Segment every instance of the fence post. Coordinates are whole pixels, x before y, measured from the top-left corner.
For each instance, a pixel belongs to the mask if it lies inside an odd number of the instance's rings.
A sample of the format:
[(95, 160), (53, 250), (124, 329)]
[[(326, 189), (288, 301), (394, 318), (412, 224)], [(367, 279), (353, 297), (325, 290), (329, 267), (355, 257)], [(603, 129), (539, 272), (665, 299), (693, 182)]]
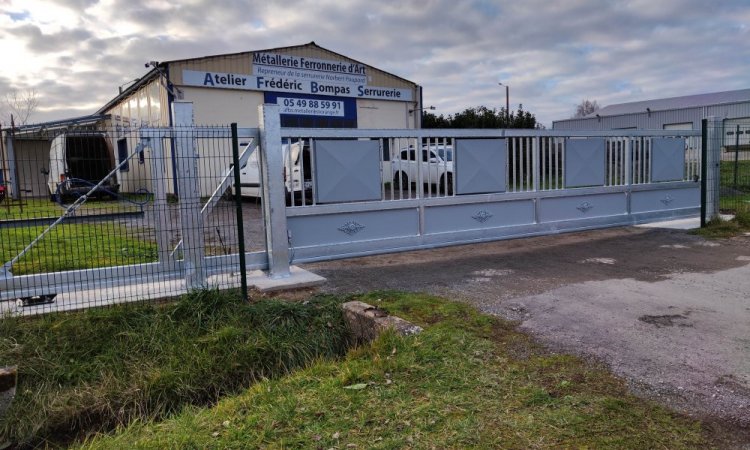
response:
[(270, 104), (259, 105), (260, 164), (262, 195), (262, 201), (266, 239), (266, 247), (268, 258), (269, 276), (274, 279), (290, 277), (289, 240), (287, 228), (285, 183), (283, 177), (284, 166), (280, 127), (280, 113), (278, 105)]
[(13, 129), (11, 129), (5, 133), (7, 158), (9, 179), (5, 181), (7, 185), (10, 185), (11, 189), (11, 198), (14, 200), (20, 200), (20, 182), (17, 171), (18, 171), (17, 163), (15, 154)]
[(244, 230), (244, 221), (242, 209), (241, 184), (239, 154), (239, 147), (237, 123), (231, 123), (232, 147), (232, 157), (234, 193), (237, 226), (239, 259), (241, 286), (241, 293), (243, 300), (248, 300), (248, 291), (246, 267), (245, 243)]
[(195, 140), (192, 102), (173, 102), (174, 128), (174, 145), (177, 163), (177, 170), (176, 177), (179, 201), (180, 226), (183, 242), (183, 257), (186, 285), (187, 289), (194, 289), (202, 287), (205, 281), (205, 276), (203, 268), (204, 250), (203, 221), (201, 213), (200, 192), (200, 184), (197, 161), (198, 157)]
[(723, 126), (722, 119), (717, 117), (712, 116), (704, 119), (702, 137), (702, 158), (703, 162), (702, 167), (701, 185), (702, 193), (701, 198), (702, 202), (701, 211), (701, 226), (705, 226), (708, 221), (719, 215), (720, 209), (720, 172), (722, 133)]
[(170, 243), (170, 223), (166, 192), (166, 180), (164, 166), (165, 160), (162, 142), (162, 136), (160, 130), (148, 130), (142, 133), (143, 138), (142, 143), (149, 151), (149, 155), (151, 174), (151, 187), (154, 197), (153, 213), (155, 217), (158, 260), (161, 265), (163, 270), (171, 270), (173, 266), (172, 263)]

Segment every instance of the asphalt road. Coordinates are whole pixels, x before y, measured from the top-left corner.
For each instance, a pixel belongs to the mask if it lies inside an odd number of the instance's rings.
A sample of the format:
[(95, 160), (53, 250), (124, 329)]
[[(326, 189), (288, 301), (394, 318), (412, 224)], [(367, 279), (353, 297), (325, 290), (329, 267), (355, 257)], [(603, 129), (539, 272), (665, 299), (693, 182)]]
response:
[(341, 293), (389, 289), (427, 292), (472, 303), (482, 310), (515, 321), (554, 351), (573, 353), (609, 364), (613, 372), (627, 379), (634, 392), (700, 418), (718, 422), (737, 433), (737, 442), (750, 444), (750, 236), (711, 241), (678, 230), (650, 229), (629, 227), (360, 258), (306, 265), (306, 269), (328, 278), (323, 290)]

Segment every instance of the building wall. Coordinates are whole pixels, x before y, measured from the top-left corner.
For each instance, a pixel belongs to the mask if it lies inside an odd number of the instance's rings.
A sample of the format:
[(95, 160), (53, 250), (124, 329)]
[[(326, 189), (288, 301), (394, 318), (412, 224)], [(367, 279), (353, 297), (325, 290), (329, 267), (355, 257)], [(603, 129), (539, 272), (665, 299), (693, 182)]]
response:
[[(169, 63), (170, 80), (177, 85), (183, 85), (182, 70), (210, 71), (214, 72), (252, 74), (253, 70), (252, 57), (253, 51), (231, 55), (220, 55), (173, 62)], [(331, 52), (319, 47), (308, 44), (304, 46), (276, 49), (271, 49), (270, 52), (294, 56), (319, 59), (338, 60), (350, 63), (359, 63), (353, 59)], [(368, 84), (374, 86), (415, 89), (413, 98), (417, 99), (416, 87), (413, 83), (382, 71), (374, 67), (364, 64), (367, 68)]]
[(413, 110), (414, 106), (409, 103), (403, 102), (399, 102), (363, 99), (357, 99), (358, 128), (385, 129), (415, 128), (415, 113), (409, 113), (409, 110)]
[(27, 140), (17, 139), (14, 142), (14, 150), (16, 157), (16, 173), (18, 178), (21, 197), (47, 197), (49, 194), (47, 186), (47, 176), (41, 171), (49, 168), (50, 146), (50, 141), (42, 139)]
[[(123, 140), (127, 143), (128, 155), (135, 151), (139, 141), (137, 129), (145, 126), (160, 127), (169, 125), (168, 93), (161, 77), (157, 77), (120, 101), (105, 113), (111, 116), (105, 126), (118, 163), (118, 141)], [(127, 170), (118, 172), (118, 178), (122, 192), (135, 192), (141, 190), (152, 191), (151, 169), (148, 160), (140, 159), (136, 156), (130, 160)]]
[(183, 100), (193, 102), (195, 123), (199, 125), (223, 125), (235, 122), (241, 127), (259, 127), (258, 106), (262, 104), (264, 99), (263, 92), (217, 89), (210, 89), (195, 87), (182, 87)]
[[(357, 127), (362, 128), (415, 128), (414, 118), (409, 116), (408, 110), (419, 109), (419, 87), (413, 83), (370, 66), (311, 44), (302, 46), (226, 55), (222, 55), (178, 61), (168, 63), (168, 73), (180, 99), (194, 102), (197, 124), (212, 124), (237, 122), (242, 126), (257, 127), (257, 107), (264, 100), (263, 92), (278, 92), (277, 96), (304, 98), (315, 92), (298, 91), (282, 93), (275, 89), (255, 90), (256, 86), (241, 87), (213, 86), (203, 86), (203, 78), (199, 77), (199, 85), (193, 80), (185, 80), (185, 71), (196, 73), (229, 74), (250, 76), (248, 83), (252, 83), (252, 76), (274, 77), (270, 75), (254, 74), (253, 57), (254, 53), (266, 53), (353, 64), (364, 67), (365, 88), (376, 87), (401, 90), (410, 97), (402, 100), (358, 98), (355, 91), (349, 94), (316, 94), (327, 99), (356, 99)], [(313, 70), (296, 69), (297, 72), (325, 73)], [(302, 80), (291, 75), (283, 78)]]

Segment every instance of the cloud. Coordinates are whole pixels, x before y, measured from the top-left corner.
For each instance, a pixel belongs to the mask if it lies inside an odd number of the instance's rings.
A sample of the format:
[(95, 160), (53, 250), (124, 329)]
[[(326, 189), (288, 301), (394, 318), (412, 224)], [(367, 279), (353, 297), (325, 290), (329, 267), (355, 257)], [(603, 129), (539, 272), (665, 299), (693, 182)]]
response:
[(745, 88), (750, 67), (750, 6), (744, 1), (716, 0), (707, 12), (705, 3), (697, 0), (627, 0), (607, 3), (596, 0), (541, 1), (442, 0), (382, 2), (323, 0), (257, 1), (231, 0), (218, 4), (212, 0), (191, 0), (179, 3), (166, 0), (61, 0), (54, 2), (0, 1), (0, 50), (16, 63), (0, 66), (0, 88), (37, 87), (43, 109), (35, 120), (55, 119), (78, 114), (91, 104), (91, 113), (115, 95), (118, 86), (146, 72), (142, 65), (149, 60), (169, 60), (302, 44), (312, 42), (423, 85), (424, 102), (438, 106), (437, 113), (451, 114), (470, 106), (500, 107), (505, 105), (505, 93), (499, 82), (509, 85), (512, 108), (521, 103), (544, 123), (570, 116), (582, 98), (595, 99), (602, 105), (660, 97)]

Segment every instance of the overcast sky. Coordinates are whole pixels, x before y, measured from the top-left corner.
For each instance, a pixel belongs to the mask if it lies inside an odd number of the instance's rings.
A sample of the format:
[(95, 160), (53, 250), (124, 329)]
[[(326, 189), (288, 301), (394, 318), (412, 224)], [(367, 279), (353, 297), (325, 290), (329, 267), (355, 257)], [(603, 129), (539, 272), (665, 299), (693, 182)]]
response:
[(117, 86), (146, 73), (143, 63), (304, 44), (314, 40), (319, 45), (423, 85), (425, 105), (436, 105), (436, 113), (450, 114), (471, 106), (501, 107), (505, 105), (505, 90), (497, 82), (509, 84), (512, 110), (520, 103), (548, 127), (553, 120), (571, 117), (581, 99), (597, 100), (600, 105), (700, 93), (750, 88), (750, 1), (696, 0), (538, 0), (492, 1), (488, 0), (382, 1), (348, 0), (227, 1), (207, 0), (175, 1), (153, 0), (0, 0), (0, 93), (36, 88), (40, 105), (33, 122), (91, 114), (117, 94)]

